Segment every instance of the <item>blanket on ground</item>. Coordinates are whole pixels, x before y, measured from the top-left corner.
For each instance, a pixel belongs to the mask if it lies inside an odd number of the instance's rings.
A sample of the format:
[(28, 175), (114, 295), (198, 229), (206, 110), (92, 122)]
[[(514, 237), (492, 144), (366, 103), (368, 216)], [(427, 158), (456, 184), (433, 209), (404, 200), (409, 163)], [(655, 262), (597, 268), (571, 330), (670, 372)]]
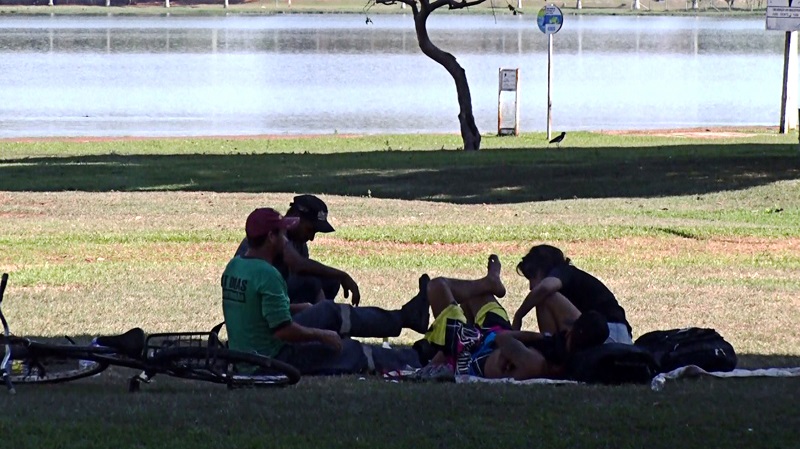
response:
[(690, 378), (704, 376), (719, 378), (765, 377), (800, 377), (800, 367), (774, 368), (746, 369), (736, 369), (726, 372), (708, 372), (701, 368), (695, 365), (690, 365), (678, 368), (669, 372), (656, 375), (651, 382), (651, 389), (655, 391), (660, 391), (664, 386), (667, 380), (672, 380), (682, 378)]
[[(727, 372), (708, 372), (695, 365), (688, 365), (668, 372), (656, 375), (652, 380), (650, 386), (652, 390), (657, 391), (662, 390), (667, 380), (673, 380), (683, 378), (694, 378), (704, 376), (720, 378), (765, 377), (800, 377), (800, 367), (772, 368), (746, 369), (737, 369)], [(552, 385), (575, 384), (580, 383), (572, 380), (538, 379), (531, 379), (519, 381), (510, 378), (500, 379), (489, 379), (473, 376), (459, 375), (454, 377), (455, 383), (503, 383), (521, 385)], [(400, 371), (393, 371), (383, 374), (383, 378), (388, 381), (417, 380), (414, 376), (416, 370), (404, 370)]]

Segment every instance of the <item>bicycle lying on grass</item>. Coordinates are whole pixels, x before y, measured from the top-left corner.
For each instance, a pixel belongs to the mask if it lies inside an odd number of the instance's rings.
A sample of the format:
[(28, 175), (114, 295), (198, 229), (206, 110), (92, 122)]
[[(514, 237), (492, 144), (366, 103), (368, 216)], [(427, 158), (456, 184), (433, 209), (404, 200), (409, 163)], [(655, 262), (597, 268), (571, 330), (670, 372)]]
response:
[[(208, 332), (157, 333), (146, 336), (142, 329), (134, 328), (121, 335), (96, 337), (90, 345), (77, 344), (67, 336), (68, 344), (45, 343), (11, 335), (7, 321), (0, 307), (0, 317), (4, 332), (0, 339), (0, 344), (4, 349), (0, 372), (3, 382), (11, 393), (15, 392), (14, 384), (37, 384), (67, 382), (99, 374), (110, 366), (119, 366), (142, 371), (129, 379), (129, 391), (138, 391), (141, 383), (149, 383), (156, 374), (164, 374), (175, 377), (224, 384), (230, 388), (241, 387), (283, 386), (297, 384), (301, 375), (293, 366), (265, 356), (228, 349), (218, 336), (223, 323)], [(0, 280), (0, 304), (1, 306), (9, 275), (3, 274)]]

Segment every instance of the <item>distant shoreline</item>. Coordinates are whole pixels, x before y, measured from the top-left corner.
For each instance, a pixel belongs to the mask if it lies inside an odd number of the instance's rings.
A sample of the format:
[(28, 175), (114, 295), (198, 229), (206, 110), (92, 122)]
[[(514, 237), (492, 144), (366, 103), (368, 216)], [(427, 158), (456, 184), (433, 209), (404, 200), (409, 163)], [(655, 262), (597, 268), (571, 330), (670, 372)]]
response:
[[(287, 0), (273, 1), (272, 0), (232, 4), (225, 10), (221, 2), (188, 5), (173, 1), (170, 8), (164, 7), (164, 2), (152, 2), (121, 6), (108, 6), (58, 5), (53, 6), (41, 5), (32, 6), (20, 5), (0, 5), (0, 16), (30, 16), (53, 15), (76, 16), (181, 16), (256, 15), (301, 14), (360, 14), (369, 15), (392, 14), (410, 14), (410, 8), (403, 9), (398, 5), (373, 5), (367, 8), (367, 3), (353, 0), (343, 0), (336, 2), (316, 0), (295, 0), (291, 7), (287, 5)], [(722, 6), (709, 8), (707, 3), (697, 10), (687, 9), (688, 3), (683, 0), (652, 1), (644, 0), (640, 10), (634, 11), (625, 3), (614, 2), (616, 6), (612, 6), (612, 0), (587, 0), (581, 10), (574, 8), (575, 2), (560, 2), (562, 11), (566, 15), (685, 16), (739, 18), (748, 17), (765, 17), (765, 9), (727, 9), (724, 2), (716, 1)], [(451, 11), (441, 7), (435, 14), (486, 14), (507, 15), (511, 14), (506, 3), (498, 1), (493, 3), (501, 5), (492, 8), (493, 1), (489, 0), (469, 9)], [(529, 5), (519, 10), (534, 20), (538, 10), (544, 3), (537, 0), (536, 4)]]
[[(126, 141), (176, 140), (269, 140), (333, 138), (356, 138), (368, 136), (395, 135), (403, 135), (395, 133), (364, 134), (360, 133), (332, 134), (296, 133), (296, 134), (221, 135), (189, 136), (69, 136), (35, 137), (0, 138), (0, 142), (21, 143), (64, 142), (84, 143), (101, 142)], [(739, 137), (746, 137), (773, 132), (778, 134), (779, 126), (713, 126), (711, 127), (695, 127), (652, 129), (611, 130), (587, 131), (572, 131), (584, 133), (629, 136), (648, 136), (705, 138), (709, 139)], [(422, 133), (429, 136), (440, 135), (445, 136), (459, 135), (454, 133)], [(789, 134), (795, 134), (797, 130), (791, 130)], [(531, 132), (523, 134), (537, 134), (537, 132)], [(492, 133), (484, 133), (485, 137)]]

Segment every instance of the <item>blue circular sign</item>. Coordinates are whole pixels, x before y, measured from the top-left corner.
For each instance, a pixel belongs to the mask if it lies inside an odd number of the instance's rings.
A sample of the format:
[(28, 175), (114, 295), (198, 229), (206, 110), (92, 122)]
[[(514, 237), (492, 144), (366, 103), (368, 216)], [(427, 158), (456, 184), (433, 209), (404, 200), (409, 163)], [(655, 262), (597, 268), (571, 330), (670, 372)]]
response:
[(537, 23), (540, 30), (545, 34), (554, 34), (559, 31), (563, 24), (563, 15), (561, 11), (557, 6), (552, 4), (543, 6), (539, 11), (537, 17)]

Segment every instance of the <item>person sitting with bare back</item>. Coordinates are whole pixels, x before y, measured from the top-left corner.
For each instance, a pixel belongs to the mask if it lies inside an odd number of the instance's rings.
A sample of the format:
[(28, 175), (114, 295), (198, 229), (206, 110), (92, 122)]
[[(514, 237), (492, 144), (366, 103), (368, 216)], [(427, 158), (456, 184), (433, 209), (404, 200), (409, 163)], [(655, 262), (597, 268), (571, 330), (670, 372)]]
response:
[(507, 293), (501, 279), (501, 264), (497, 255), (490, 255), (486, 276), (474, 280), (467, 280), (439, 277), (428, 282), (427, 295), (435, 319), (425, 337), (414, 346), (422, 354), (426, 345), (436, 351), (431, 358), (420, 356), (427, 365), (417, 373), (420, 379), (451, 379), (456, 373), (489, 378), (512, 378), (518, 380), (537, 378), (563, 378), (568, 358), (576, 352), (602, 343), (609, 336), (606, 320), (596, 312), (582, 314), (567, 301), (552, 301), (545, 305), (561, 325), (553, 335), (547, 335), (537, 332), (513, 331), (505, 309), (496, 301)]
[(590, 274), (574, 266), (559, 248), (546, 244), (533, 246), (517, 265), (517, 272), (529, 281), (530, 291), (514, 315), (512, 326), (515, 330), (521, 329), (524, 317), (535, 309), (539, 331), (545, 333), (556, 333), (564, 325), (558, 321), (560, 317), (571, 317), (571, 313), (565, 312), (554, 315), (552, 311), (569, 307), (583, 313), (593, 311), (603, 316), (608, 323), (609, 333), (606, 343), (617, 343), (632, 344), (632, 329), (626, 318), (626, 313), (615, 296), (603, 282)]

